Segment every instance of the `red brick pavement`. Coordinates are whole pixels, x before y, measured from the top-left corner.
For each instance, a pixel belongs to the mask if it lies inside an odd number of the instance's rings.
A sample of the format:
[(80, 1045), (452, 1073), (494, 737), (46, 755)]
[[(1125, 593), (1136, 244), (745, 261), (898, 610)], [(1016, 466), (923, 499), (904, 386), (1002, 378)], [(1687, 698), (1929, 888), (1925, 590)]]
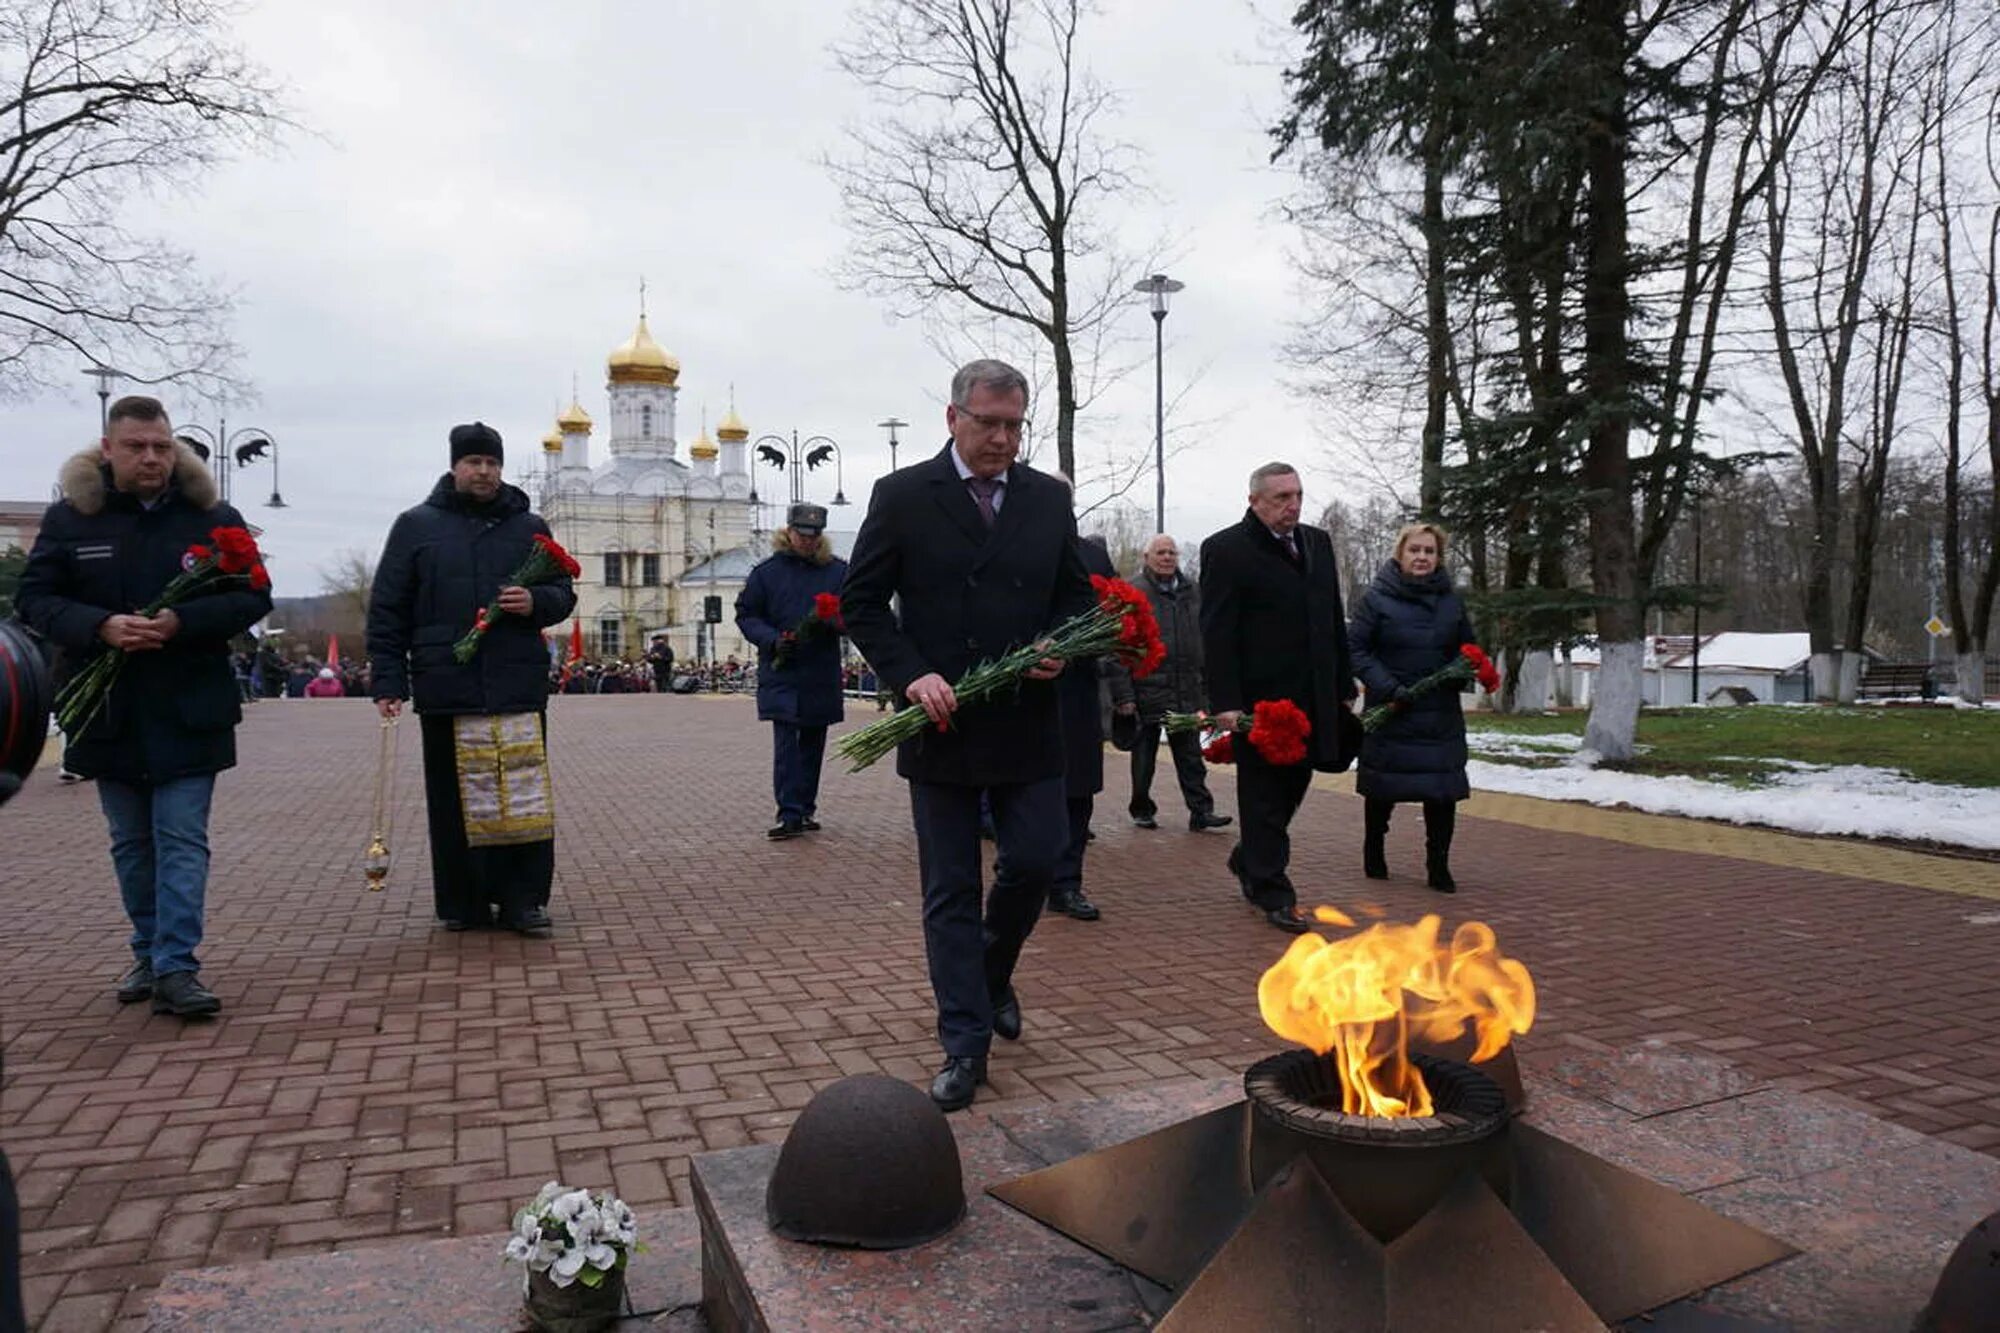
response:
[[(394, 883), (378, 896), (361, 887), (376, 729), (363, 701), (259, 704), (240, 733), (244, 764), (219, 786), (205, 974), (227, 1003), (220, 1022), (188, 1026), (112, 999), (124, 932), (93, 789), (38, 781), (4, 811), (0, 1031), (7, 1045), (0, 1135), (20, 1177), (31, 1314), (46, 1331), (132, 1323), (163, 1274), (177, 1268), (505, 1228), (514, 1205), (551, 1176), (614, 1188), (641, 1208), (685, 1205), (690, 1154), (777, 1137), (817, 1087), (857, 1070), (925, 1080), (935, 1060), (903, 786), (888, 768), (827, 776), (819, 836), (770, 845), (766, 734), (743, 699), (557, 699), (551, 727), (560, 816), (554, 940), (443, 933), (432, 927), (414, 735), (403, 735)], [(1725, 1054), (1763, 1076), (1857, 1097), (1882, 1117), (2000, 1156), (2000, 995), (1991, 984), (2000, 915), (1978, 899), (1477, 820), (1461, 823), (1456, 899), (1430, 894), (1417, 879), (1419, 820), (1398, 820), (1386, 885), (1358, 876), (1359, 809), (1351, 797), (1314, 791), (1297, 821), (1294, 871), (1309, 899), (1486, 918), (1536, 975), (1543, 1014), (1525, 1049), (1563, 1034), (1625, 1047), (1649, 1038)], [(1274, 1046), (1254, 1015), (1255, 977), (1286, 943), (1237, 899), (1223, 869), (1227, 835), (1135, 831), (1121, 815), (1127, 779), (1115, 761), (1088, 872), (1103, 922), (1045, 921), (1019, 973), (1028, 1034), (998, 1050), (982, 1108), (1103, 1094), (1143, 1080), (1235, 1072)]]

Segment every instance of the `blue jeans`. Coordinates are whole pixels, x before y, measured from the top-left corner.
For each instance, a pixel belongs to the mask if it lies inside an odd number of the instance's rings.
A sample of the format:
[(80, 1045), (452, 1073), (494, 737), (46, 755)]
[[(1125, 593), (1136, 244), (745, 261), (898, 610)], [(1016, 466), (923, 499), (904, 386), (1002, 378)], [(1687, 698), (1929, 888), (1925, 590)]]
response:
[(202, 939), (209, 854), (207, 828), (215, 776), (208, 774), (175, 779), (158, 785), (140, 786), (100, 777), (97, 787), (110, 830), (113, 860), (125, 909), (133, 927), (130, 943), (136, 959), (151, 962), (156, 976), (199, 969), (195, 953)]

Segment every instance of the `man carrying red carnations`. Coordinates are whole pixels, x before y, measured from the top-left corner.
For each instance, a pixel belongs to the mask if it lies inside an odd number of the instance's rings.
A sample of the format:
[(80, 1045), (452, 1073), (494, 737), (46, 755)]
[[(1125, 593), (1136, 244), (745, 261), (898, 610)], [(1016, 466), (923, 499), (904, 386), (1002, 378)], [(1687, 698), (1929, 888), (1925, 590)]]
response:
[(154, 1011), (196, 1018), (219, 1012), (220, 1000), (200, 982), (196, 951), (203, 937), (209, 853), (207, 825), (216, 773), (235, 764), (234, 728), (241, 718), (240, 697), (230, 665), (229, 641), (271, 612), (269, 581), (241, 515), (219, 499), (213, 476), (193, 450), (175, 440), (165, 408), (151, 397), (127, 396), (111, 404), (101, 445), (74, 455), (61, 470), (62, 498), (47, 509), (16, 598), (21, 618), (63, 651), (58, 702), (68, 728), (67, 768), (96, 782), (111, 834), (113, 863), (131, 927), (132, 960), (116, 985), (121, 1003), (151, 998)]
[(395, 717), (411, 699), (420, 719), (436, 913), (448, 931), (494, 924), (523, 934), (546, 935), (553, 868), (554, 815), (544, 736), (550, 662), (540, 631), (567, 618), (575, 605), (575, 560), (554, 541), (522, 490), (502, 482), (503, 445), (498, 431), (476, 421), (450, 431), (451, 468), (423, 503), (399, 515), (389, 534), (371, 590), (367, 635), (373, 696), (384, 719)]
[(803, 502), (790, 507), (787, 524), (774, 535), (774, 553), (752, 569), (735, 604), (736, 626), (758, 650), (757, 717), (773, 725), (773, 782), (777, 818), (765, 835), (771, 840), (788, 840), (818, 829), (817, 798), (828, 727), (842, 720), (840, 588), (847, 574), (847, 562), (836, 557), (824, 532), (827, 514), (823, 506)]

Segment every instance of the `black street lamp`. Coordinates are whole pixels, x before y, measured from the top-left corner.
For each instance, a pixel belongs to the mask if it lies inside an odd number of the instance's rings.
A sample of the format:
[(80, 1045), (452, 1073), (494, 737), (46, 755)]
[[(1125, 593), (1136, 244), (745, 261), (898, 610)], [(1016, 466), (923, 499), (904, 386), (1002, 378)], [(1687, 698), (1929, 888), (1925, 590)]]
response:
[(788, 437), (775, 434), (760, 436), (754, 443), (757, 460), (784, 472), (789, 472), (791, 504), (804, 502), (804, 472), (816, 469), (831, 460), (836, 468), (836, 492), (830, 503), (835, 506), (847, 506), (842, 477), (842, 461), (838, 444), (826, 435), (813, 435), (802, 440), (794, 429)]
[(895, 471), (897, 467), (897, 451), (899, 443), (897, 432), (899, 428), (907, 427), (910, 423), (892, 417), (878, 423), (878, 426), (888, 429), (889, 434), (888, 445), (891, 457), (891, 472)]
[(1136, 285), (1134, 290), (1150, 295), (1150, 307), (1156, 333), (1156, 532), (1165, 532), (1164, 427), (1163, 360), (1163, 328), (1171, 294), (1184, 289), (1185, 284), (1157, 272)]
[(87, 377), (97, 379), (97, 393), (100, 399), (101, 416), (100, 425), (101, 432), (108, 430), (108, 402), (110, 395), (110, 385), (113, 380), (132, 378), (126, 373), (104, 365), (100, 364), (83, 369), (82, 373)]
[(277, 444), (271, 434), (260, 427), (246, 426), (230, 433), (224, 420), (215, 431), (197, 424), (184, 424), (178, 428), (176, 438), (193, 450), (205, 461), (214, 461), (220, 496), (226, 502), (230, 497), (232, 468), (226, 465), (232, 458), (236, 469), (246, 467), (259, 458), (270, 457), (273, 469), (273, 490), (266, 507), (279, 508), (288, 507), (279, 489)]

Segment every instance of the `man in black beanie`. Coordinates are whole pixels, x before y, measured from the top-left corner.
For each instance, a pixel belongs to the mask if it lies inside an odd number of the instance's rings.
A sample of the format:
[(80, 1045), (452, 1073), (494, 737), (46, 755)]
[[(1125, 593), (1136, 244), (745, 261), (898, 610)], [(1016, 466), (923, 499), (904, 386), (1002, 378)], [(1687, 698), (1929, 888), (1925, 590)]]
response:
[[(530, 588), (510, 582), (548, 525), (530, 510), (527, 494), (501, 480), (503, 446), (498, 431), (476, 421), (450, 431), (451, 468), (424, 501), (395, 520), (377, 568), (370, 599), (367, 638), (375, 700), (384, 719), (395, 717), (412, 697), (420, 720), (436, 911), (448, 931), (494, 924), (525, 934), (547, 934), (555, 827), (544, 740), (549, 661), (540, 631), (570, 616), (576, 599), (569, 579), (560, 573)], [(467, 662), (456, 661), (453, 648), (489, 602), (501, 609)]]

